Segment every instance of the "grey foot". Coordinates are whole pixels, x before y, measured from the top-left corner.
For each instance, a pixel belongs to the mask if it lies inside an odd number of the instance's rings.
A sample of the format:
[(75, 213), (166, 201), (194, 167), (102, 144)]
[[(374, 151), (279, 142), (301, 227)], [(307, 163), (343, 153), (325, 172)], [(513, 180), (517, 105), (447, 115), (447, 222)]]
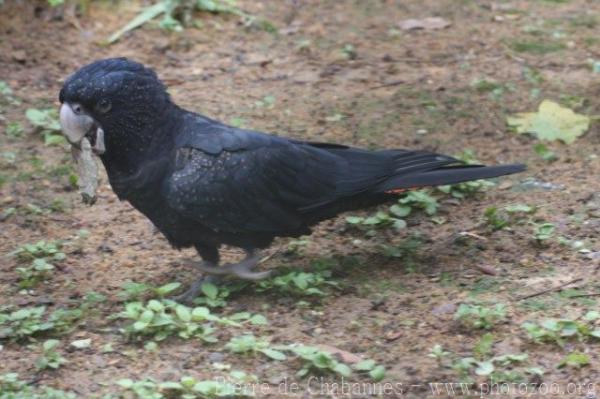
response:
[(179, 295), (173, 296), (171, 299), (177, 302), (187, 305), (192, 305), (194, 300), (200, 295), (201, 289), (203, 283), (219, 283), (221, 280), (221, 278), (217, 276), (212, 276), (203, 276), (194, 281), (186, 291)]
[(260, 259), (259, 254), (252, 254), (240, 262), (235, 264), (227, 264), (219, 267), (215, 267), (205, 263), (197, 265), (198, 269), (208, 274), (217, 275), (230, 275), (246, 280), (260, 280), (269, 277), (272, 271), (256, 272), (251, 270), (256, 267)]

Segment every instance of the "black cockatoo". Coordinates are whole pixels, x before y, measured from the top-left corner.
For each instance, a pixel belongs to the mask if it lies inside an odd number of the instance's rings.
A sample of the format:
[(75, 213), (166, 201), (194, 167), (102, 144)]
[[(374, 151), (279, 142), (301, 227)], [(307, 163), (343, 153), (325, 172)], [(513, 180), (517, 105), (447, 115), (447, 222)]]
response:
[[(525, 170), (522, 164), (491, 166), (467, 165), (452, 157), (429, 152), (397, 149), (372, 151), (341, 145), (301, 141), (233, 127), (181, 108), (174, 103), (153, 70), (126, 58), (113, 58), (96, 61), (81, 68), (67, 79), (59, 94), (61, 104), (60, 117), (64, 133), (75, 147), (85, 138), (102, 161), (114, 192), (149, 218), (175, 248), (194, 247), (202, 258), (197, 267), (208, 274), (231, 274), (248, 279), (265, 278), (269, 273), (252, 271), (259, 259), (257, 250), (268, 247), (275, 237), (293, 237), (310, 234), (312, 225), (343, 212), (396, 200), (394, 193), (413, 188), (450, 184), (516, 173)], [(242, 262), (219, 266), (219, 247), (223, 244), (242, 248), (248, 255)], [(188, 302), (198, 294), (202, 279), (197, 279), (180, 299)]]

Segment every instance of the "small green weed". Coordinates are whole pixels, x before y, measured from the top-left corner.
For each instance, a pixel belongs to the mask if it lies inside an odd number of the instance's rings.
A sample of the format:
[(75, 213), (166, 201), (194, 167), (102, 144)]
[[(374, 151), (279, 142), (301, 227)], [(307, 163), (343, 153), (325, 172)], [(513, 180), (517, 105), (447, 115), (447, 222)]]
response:
[(12, 169), (16, 168), (17, 162), (18, 162), (18, 158), (17, 153), (10, 151), (6, 152), (1, 152), (0, 155), (0, 168)]
[(352, 373), (352, 369), (344, 363), (340, 362), (331, 354), (313, 346), (297, 345), (291, 345), (287, 347), (293, 354), (302, 359), (304, 363), (302, 368), (297, 372), (297, 376), (304, 377), (313, 372), (317, 374), (332, 373), (348, 378)]
[(316, 270), (311, 272), (295, 271), (291, 271), (287, 273), (257, 282), (256, 289), (258, 292), (273, 291), (283, 294), (297, 296), (323, 296), (327, 295), (325, 288), (331, 287), (336, 288), (339, 286), (338, 282), (331, 279), (332, 274), (330, 270)]
[(486, 78), (481, 79), (476, 79), (471, 82), (471, 87), (479, 93), (483, 94), (487, 94), (490, 99), (494, 101), (498, 101), (502, 99), (503, 95), (507, 90), (511, 91), (515, 91), (516, 89), (513, 84), (508, 83), (504, 84), (496, 81), (497, 80)]
[(596, 15), (583, 14), (579, 15), (576, 15), (570, 18), (569, 22), (572, 27), (577, 28), (584, 27), (590, 29), (595, 29), (600, 23), (599, 19)]
[(278, 361), (286, 360), (287, 356), (281, 351), (271, 348), (268, 341), (264, 340), (258, 340), (253, 334), (248, 334), (236, 337), (233, 337), (225, 347), (229, 350), (234, 353), (246, 354), (247, 353), (261, 353), (274, 360), (280, 360)]
[(484, 217), (489, 227), (494, 231), (510, 228), (508, 227), (522, 220), (527, 214), (531, 214), (535, 212), (537, 208), (524, 204), (514, 204), (499, 208), (495, 206), (485, 208)]
[(286, 254), (290, 254), (298, 255), (300, 256), (304, 254), (304, 251), (307, 246), (310, 242), (309, 240), (304, 238), (299, 238), (301, 239), (294, 239), (289, 241), (287, 245), (286, 252)]
[(171, 385), (171, 382), (166, 382), (164, 387), (153, 379), (149, 377), (145, 378), (147, 379), (136, 381), (129, 379), (124, 379), (118, 380), (116, 384), (125, 390), (132, 398), (143, 399), (161, 399), (166, 398), (164, 391), (167, 391)]
[(353, 365), (352, 368), (356, 371), (360, 373), (366, 373), (373, 381), (378, 382), (384, 379), (386, 370), (383, 365), (378, 365), (374, 360), (370, 359), (365, 359)]
[(471, 87), (475, 89), (478, 93), (489, 93), (502, 88), (502, 84), (493, 79), (482, 78), (484, 79), (476, 79), (471, 82)]
[(369, 217), (353, 216), (346, 216), (346, 222), (351, 226), (367, 230), (367, 235), (376, 235), (374, 228), (380, 228), (393, 227), (398, 230), (404, 229), (406, 226), (406, 222), (402, 219), (396, 217), (388, 213), (379, 210), (377, 213)]
[(222, 286), (217, 286), (213, 284), (208, 282), (204, 282), (201, 286), (201, 290), (204, 296), (196, 298), (194, 301), (194, 304), (199, 305), (204, 305), (212, 308), (219, 307), (223, 307), (227, 305), (226, 299), (231, 295), (231, 291), (228, 287)]
[[(528, 358), (528, 354), (510, 354), (488, 357), (493, 342), (486, 342), (485, 345), (489, 348), (484, 351), (485, 355), (478, 354), (478, 358), (472, 357), (460, 357), (453, 353), (443, 351), (439, 349), (437, 355), (439, 365), (453, 369), (458, 375), (462, 382), (470, 383), (475, 381), (473, 376), (485, 376), (493, 383), (510, 382), (522, 382), (527, 381), (523, 373), (533, 373), (534, 369), (526, 369), (522, 367)], [(543, 374), (542, 370), (535, 370), (536, 374)], [(487, 340), (491, 339), (491, 335), (485, 334)], [(481, 347), (481, 340), (478, 346)]]
[(559, 159), (555, 152), (551, 151), (544, 143), (538, 143), (534, 145), (533, 149), (536, 154), (542, 159), (545, 161), (549, 162), (553, 162)]
[(507, 213), (512, 214), (531, 214), (537, 211), (536, 207), (530, 205), (519, 203), (515, 204), (513, 204), (505, 206), (504, 209)]
[(66, 143), (66, 140), (61, 133), (61, 128), (59, 123), (57, 110), (52, 108), (44, 109), (37, 109), (31, 108), (26, 110), (26, 114), (25, 115), (28, 120), (42, 136), (46, 145), (61, 145)]
[(482, 192), (495, 185), (494, 183), (488, 180), (478, 180), (472, 181), (459, 183), (451, 185), (446, 185), (437, 187), (438, 190), (455, 198), (459, 199), (463, 199), (474, 194)]
[(524, 79), (530, 84), (534, 86), (538, 86), (542, 84), (544, 81), (544, 79), (541, 72), (537, 69), (528, 66), (524, 66), (522, 70), (522, 74)]
[(427, 215), (432, 216), (437, 212), (439, 206), (437, 200), (431, 195), (429, 190), (418, 190), (408, 192), (398, 199), (398, 203), (391, 206), (387, 212), (383, 211), (379, 211), (375, 214), (369, 217), (353, 216), (346, 217), (346, 222), (350, 225), (362, 229), (367, 230), (367, 235), (371, 236), (376, 234), (374, 228), (382, 228), (393, 227), (398, 230), (406, 228), (407, 224), (403, 218), (408, 216), (415, 210), (423, 210)]
[(559, 101), (562, 106), (576, 110), (584, 107), (590, 103), (588, 99), (582, 96), (569, 94), (560, 94)]
[(382, 248), (385, 256), (395, 258), (401, 258), (409, 263), (415, 258), (419, 250), (422, 246), (424, 242), (422, 236), (416, 233), (411, 235), (398, 244), (393, 246), (389, 245), (383, 245)]
[(20, 288), (28, 289), (37, 286), (39, 282), (48, 279), (54, 269), (54, 265), (51, 264), (42, 258), (38, 258), (33, 261), (30, 266), (26, 267), (19, 267), (16, 269), (19, 275), (20, 279), (18, 283)]
[(568, 367), (575, 368), (579, 369), (590, 364), (590, 360), (589, 356), (583, 353), (579, 352), (573, 352), (568, 354), (565, 358), (561, 360), (557, 367), (560, 368)]
[(424, 243), (424, 239), (419, 233), (415, 233), (395, 245), (389, 245), (385, 244), (380, 247), (385, 257), (402, 259), (402, 266), (409, 272), (416, 272), (420, 269), (419, 256), (419, 251)]
[[(242, 339), (235, 339), (235, 347), (238, 353), (244, 353), (252, 351), (259, 351), (276, 360), (285, 360), (286, 356), (283, 352), (288, 352), (302, 360), (303, 364), (301, 369), (295, 374), (299, 377), (305, 377), (310, 374), (316, 375), (329, 374), (336, 374), (347, 378), (352, 374), (353, 370), (357, 372), (367, 374), (373, 381), (381, 381), (385, 376), (385, 367), (370, 359), (366, 359), (356, 363), (352, 368), (339, 360), (331, 353), (323, 350), (317, 347), (298, 344), (272, 346), (271, 349), (275, 353), (264, 353), (264, 348), (268, 348), (268, 343), (257, 341), (251, 336), (243, 336)], [(228, 346), (231, 351), (233, 341)]]
[(249, 312), (239, 312), (228, 316), (228, 320), (235, 322), (249, 322), (250, 324), (259, 326), (268, 324), (268, 320), (263, 315), (259, 314), (252, 314)]
[(485, 209), (484, 216), (488, 224), (494, 231), (503, 229), (508, 226), (510, 222), (508, 218), (499, 213), (498, 208), (494, 206)]
[(43, 386), (34, 387), (25, 381), (19, 380), (17, 373), (9, 373), (0, 375), (0, 399), (76, 399), (76, 395), (73, 393)]
[(149, 337), (157, 341), (161, 341), (171, 336), (177, 336), (184, 339), (199, 338), (206, 342), (216, 342), (216, 338), (211, 334), (215, 331), (210, 322), (217, 322), (232, 325), (239, 325), (235, 322), (212, 314), (208, 308), (199, 306), (191, 308), (171, 300), (165, 299), (160, 300), (152, 299), (146, 303), (138, 302), (126, 303), (124, 311), (114, 317), (131, 320), (132, 323), (124, 327), (122, 331), (131, 339), (144, 340)]
[(36, 259), (37, 258), (51, 258), (56, 261), (64, 260), (65, 256), (61, 251), (62, 243), (58, 241), (50, 242), (42, 240), (32, 244), (26, 244), (20, 247), (15, 251), (12, 254), (16, 255), (19, 259), (27, 261)]
[(60, 341), (53, 339), (45, 341), (42, 345), (42, 355), (36, 360), (35, 365), (38, 370), (51, 369), (57, 369), (64, 364), (66, 364), (68, 361), (59, 354), (56, 349), (60, 343)]
[(439, 205), (436, 199), (431, 195), (429, 190), (419, 190), (415, 191), (411, 191), (398, 200), (398, 204), (391, 207), (390, 212), (399, 217), (404, 217), (410, 215), (414, 209), (423, 210), (427, 215), (431, 216), (437, 213)]
[(491, 329), (496, 324), (505, 320), (506, 312), (506, 306), (503, 304), (498, 304), (493, 307), (486, 307), (478, 305), (463, 303), (458, 308), (453, 318), (457, 320), (466, 327), (480, 329)]
[(219, 13), (232, 14), (241, 17), (246, 27), (257, 26), (267, 31), (272, 32), (277, 30), (270, 22), (245, 12), (235, 5), (235, 0), (160, 0), (154, 4), (145, 8), (133, 19), (122, 28), (110, 36), (107, 40), (108, 44), (114, 43), (121, 38), (124, 34), (137, 28), (157, 18), (162, 15), (159, 25), (162, 29), (179, 32), (183, 30), (185, 26), (190, 25), (193, 19), (193, 11), (209, 12), (215, 14)]
[(348, 43), (343, 46), (341, 50), (342, 55), (346, 58), (350, 60), (353, 60), (357, 58), (357, 53), (355, 48), (353, 44)]
[(117, 381), (117, 385), (124, 389), (135, 398), (142, 399), (161, 399), (166, 398), (201, 399), (245, 397), (250, 393), (244, 391), (243, 383), (247, 381), (247, 375), (242, 372), (232, 371), (227, 378), (221, 378), (214, 380), (205, 380), (199, 381), (192, 377), (187, 376), (182, 378), (178, 381), (168, 381), (160, 383), (151, 378), (139, 381), (135, 381), (130, 379), (122, 379)]
[(45, 306), (33, 307), (24, 308), (8, 313), (0, 313), (0, 339), (9, 339), (17, 341), (45, 332), (51, 331), (54, 326), (52, 323), (43, 321), (43, 316), (46, 310)]
[[(588, 324), (582, 321), (563, 319), (547, 319), (540, 323), (526, 322), (522, 324), (522, 328), (526, 331), (529, 338), (537, 343), (551, 342), (563, 347), (566, 340), (575, 338), (582, 341), (588, 338), (593, 338), (600, 339), (600, 329), (594, 329)], [(583, 318), (587, 321), (596, 320), (588, 312), (589, 317)]]
[(514, 41), (510, 44), (510, 48), (515, 51), (521, 53), (528, 53), (536, 55), (543, 55), (563, 50), (567, 47), (563, 43), (546, 41), (529, 41), (523, 40), (521, 41)]
[(270, 109), (274, 108), (276, 100), (276, 98), (272, 95), (265, 95), (261, 100), (257, 100), (254, 105), (258, 108), (263, 108)]
[(132, 338), (134, 337), (149, 336), (158, 341), (163, 340), (170, 336), (175, 335), (185, 339), (193, 337), (198, 337), (208, 342), (216, 342), (216, 338), (211, 335), (214, 330), (209, 324), (201, 324), (208, 321), (215, 321), (219, 319), (217, 316), (211, 315), (208, 308), (200, 307), (192, 309), (185, 306), (169, 300), (157, 301), (159, 300), (151, 300), (146, 304), (139, 302), (126, 303), (124, 311), (119, 316), (133, 321), (133, 323), (125, 327), (124, 332)]
[[(436, 189), (455, 198), (462, 199), (484, 191), (496, 184), (488, 180), (475, 180), (477, 181), (472, 181), (449, 185), (439, 186)], [(472, 150), (466, 150), (461, 154), (455, 157), (467, 164), (480, 164)]]
[(19, 105), (20, 105), (20, 101), (16, 98), (10, 86), (4, 81), (0, 81), (0, 104)]
[(475, 346), (473, 350), (474, 354), (477, 359), (484, 359), (491, 354), (494, 342), (494, 336), (490, 333), (486, 333), (481, 337)]
[(536, 224), (534, 229), (533, 236), (538, 245), (545, 245), (554, 235), (555, 225), (551, 223), (546, 222), (544, 223)]
[(169, 283), (159, 287), (154, 287), (147, 284), (128, 281), (123, 284), (122, 290), (118, 295), (123, 301), (129, 301), (138, 300), (146, 296), (163, 298), (177, 290), (182, 284), (175, 282)]
[(21, 137), (23, 133), (24, 130), (22, 124), (19, 122), (11, 122), (9, 123), (8, 123), (5, 129), (5, 133), (10, 137), (15, 138)]
[(26, 307), (10, 312), (8, 308), (0, 309), (0, 340), (4, 339), (15, 341), (31, 340), (43, 335), (58, 335), (67, 333), (73, 330), (84, 314), (91, 312), (104, 297), (99, 294), (91, 293), (86, 296), (80, 306), (76, 308), (67, 309), (61, 308), (57, 309), (50, 314), (46, 314), (46, 306)]
[(246, 122), (244, 118), (240, 117), (235, 117), (231, 119), (230, 118), (229, 124), (234, 127), (239, 128), (243, 128), (246, 126)]
[(428, 357), (430, 357), (434, 359), (438, 362), (438, 365), (441, 365), (444, 360), (449, 357), (452, 353), (444, 350), (442, 346), (440, 344), (436, 344), (431, 350), (431, 351), (428, 355)]
[(19, 275), (19, 287), (26, 289), (34, 287), (40, 282), (49, 278), (55, 268), (53, 263), (60, 262), (64, 260), (66, 256), (62, 251), (62, 242), (57, 241), (53, 242), (48, 242), (43, 240), (32, 244), (26, 244), (20, 247), (15, 251), (11, 253), (16, 256), (19, 262), (27, 264), (27, 266), (19, 266), (16, 270)]

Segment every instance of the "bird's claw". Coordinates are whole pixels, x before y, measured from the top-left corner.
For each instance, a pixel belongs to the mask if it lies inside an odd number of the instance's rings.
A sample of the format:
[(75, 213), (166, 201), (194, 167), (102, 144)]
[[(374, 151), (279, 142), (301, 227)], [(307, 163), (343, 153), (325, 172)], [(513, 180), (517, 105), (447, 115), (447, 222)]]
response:
[(223, 275), (229, 275), (237, 277), (244, 280), (252, 280), (254, 281), (264, 279), (270, 276), (272, 272), (271, 270), (260, 272), (255, 272), (251, 270), (258, 265), (260, 259), (258, 255), (250, 255), (239, 263), (232, 264), (228, 264), (221, 266), (217, 266), (213, 263), (207, 262), (203, 262), (195, 263), (195, 268), (209, 275), (200, 278), (193, 282), (189, 289), (179, 295), (172, 297), (172, 299), (180, 303), (188, 305), (192, 305), (195, 298), (196, 299), (202, 290), (202, 284), (206, 282), (213, 282), (220, 279), (216, 276)]
[(196, 267), (203, 272), (208, 274), (221, 275), (231, 275), (246, 280), (260, 280), (268, 277), (271, 275), (271, 271), (255, 272), (251, 270), (258, 264), (258, 258), (253, 257), (235, 264), (228, 264), (218, 267), (210, 266), (206, 264), (200, 264)]
[(193, 305), (193, 301), (197, 298), (201, 290), (201, 286), (205, 279), (201, 278), (194, 282), (192, 284), (186, 291), (181, 294), (171, 297), (171, 299), (179, 303), (190, 306)]
[(212, 276), (203, 276), (194, 281), (186, 291), (178, 295), (172, 296), (171, 299), (179, 303), (184, 304), (189, 306), (193, 305), (193, 301), (198, 297), (202, 290), (202, 285), (205, 283), (219, 283), (221, 279), (217, 276)]
[(192, 306), (193, 304), (194, 299), (198, 296), (199, 292), (199, 290), (192, 290), (191, 288), (179, 295), (173, 296), (169, 298), (178, 303), (189, 306)]

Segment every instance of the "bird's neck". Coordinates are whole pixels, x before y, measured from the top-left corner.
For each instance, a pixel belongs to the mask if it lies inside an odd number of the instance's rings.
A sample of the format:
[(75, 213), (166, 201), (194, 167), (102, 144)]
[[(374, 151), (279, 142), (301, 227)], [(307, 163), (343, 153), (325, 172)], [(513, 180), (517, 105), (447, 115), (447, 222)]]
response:
[(117, 126), (103, 126), (104, 131), (106, 151), (101, 157), (112, 185), (119, 183), (126, 186), (150, 179), (153, 171), (161, 170), (157, 166), (167, 161), (174, 146), (175, 135), (183, 119), (184, 111), (169, 101), (161, 108), (148, 113), (138, 120), (133, 117)]

